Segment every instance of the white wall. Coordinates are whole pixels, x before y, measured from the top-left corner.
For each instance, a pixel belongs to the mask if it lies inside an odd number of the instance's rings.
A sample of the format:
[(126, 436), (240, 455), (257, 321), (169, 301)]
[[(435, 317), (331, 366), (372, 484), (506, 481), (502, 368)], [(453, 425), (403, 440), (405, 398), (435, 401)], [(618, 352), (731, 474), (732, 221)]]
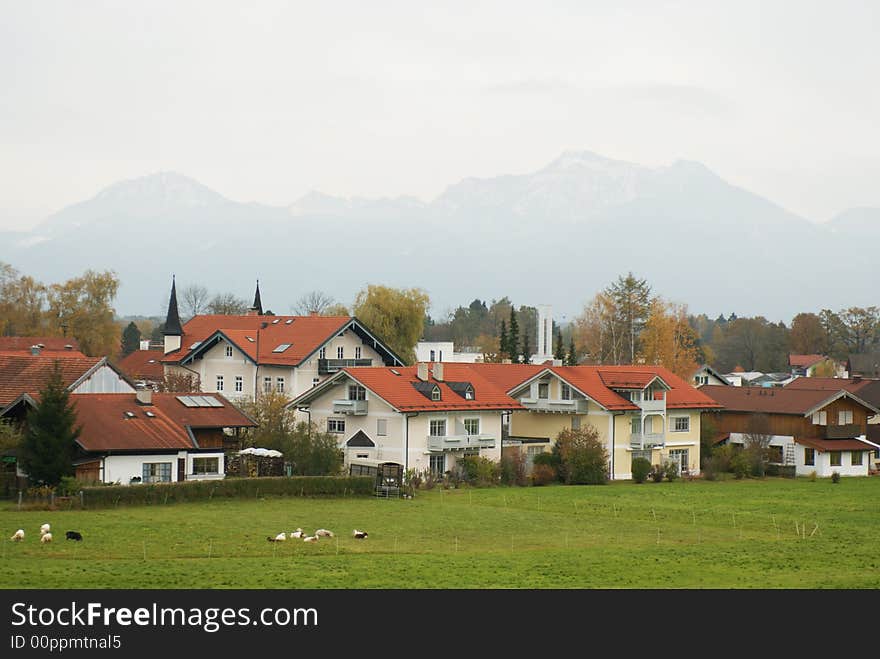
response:
[(869, 466), (873, 461), (871, 456), (873, 452), (862, 452), (862, 464), (853, 466), (851, 462), (852, 456), (850, 451), (841, 451), (841, 466), (830, 466), (830, 452), (815, 450), (815, 466), (805, 465), (805, 448), (810, 448), (799, 444), (795, 448), (796, 471), (797, 475), (809, 476), (814, 470), (819, 477), (830, 477), (835, 470), (842, 476), (867, 476)]
[[(137, 454), (125, 455), (109, 455), (103, 461), (104, 470), (103, 477), (103, 483), (118, 483), (125, 485), (129, 484), (132, 477), (142, 477), (144, 463), (171, 463), (171, 482), (176, 482), (178, 478), (178, 458), (186, 458), (186, 464), (187, 480), (197, 479), (223, 478), (225, 473), (224, 456), (222, 451), (215, 452), (189, 453), (185, 451), (154, 455)], [(218, 457), (219, 475), (208, 475), (192, 476), (192, 461), (193, 457)]]
[(88, 378), (77, 386), (71, 393), (132, 393), (136, 390), (119, 376), (113, 369), (106, 365), (104, 365), (99, 368)]

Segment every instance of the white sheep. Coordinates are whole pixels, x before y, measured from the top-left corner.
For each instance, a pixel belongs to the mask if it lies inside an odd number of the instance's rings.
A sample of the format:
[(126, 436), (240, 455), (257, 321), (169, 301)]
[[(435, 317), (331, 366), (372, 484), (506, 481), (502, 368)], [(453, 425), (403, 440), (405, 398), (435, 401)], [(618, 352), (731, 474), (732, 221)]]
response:
[(43, 535), (50, 532), (50, 525), (49, 523), (45, 523), (40, 527), (40, 531), (41, 535)]
[(52, 534), (48, 532), (41, 536), (40, 542), (43, 543), (47, 543), (52, 542)]
[(304, 533), (302, 529), (301, 528), (297, 528), (296, 532), (291, 532), (288, 536), (292, 539), (300, 539), (304, 537)]
[(316, 529), (315, 536), (322, 537), (334, 537), (334, 535), (332, 531), (325, 529), (322, 528), (317, 530)]
[(303, 539), (304, 542), (317, 542), (318, 540), (318, 536), (308, 536)]
[(281, 541), (285, 541), (286, 539), (286, 533), (282, 532), (277, 535), (276, 534), (275, 540), (276, 542)]
[(353, 537), (357, 539), (365, 539), (368, 537), (368, 533), (365, 531), (361, 531), (356, 529), (354, 530), (353, 531)]
[(18, 542), (23, 540), (25, 535), (25, 533), (23, 529), (18, 529), (11, 538), (12, 541), (14, 541)]

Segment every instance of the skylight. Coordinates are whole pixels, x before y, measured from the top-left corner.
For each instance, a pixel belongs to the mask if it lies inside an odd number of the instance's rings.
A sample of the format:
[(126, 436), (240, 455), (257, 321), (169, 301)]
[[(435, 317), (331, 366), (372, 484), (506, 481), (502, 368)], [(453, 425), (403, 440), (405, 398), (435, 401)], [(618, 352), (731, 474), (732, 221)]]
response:
[(246, 336), (246, 338), (248, 341), (253, 343), (254, 341), (254, 339), (252, 337), (248, 336)]
[(280, 318), (278, 319), (276, 319), (272, 321), (272, 324), (276, 324), (280, 322)]
[(275, 353), (282, 353), (292, 346), (292, 344), (287, 343), (283, 343), (274, 348), (272, 352)]
[(134, 418), (135, 416), (134, 412), (126, 411), (124, 415), (128, 418)]
[(401, 373), (395, 369), (390, 369), (390, 372), (395, 375), (400, 377)]
[(193, 350), (200, 346), (202, 342), (201, 341), (197, 341), (190, 346), (190, 349)]
[(288, 325), (292, 323), (293, 321), (293, 319), (287, 319), (285, 322), (286, 325)]
[(145, 415), (150, 418), (155, 418), (156, 415), (153, 412), (149, 411), (145, 411)]

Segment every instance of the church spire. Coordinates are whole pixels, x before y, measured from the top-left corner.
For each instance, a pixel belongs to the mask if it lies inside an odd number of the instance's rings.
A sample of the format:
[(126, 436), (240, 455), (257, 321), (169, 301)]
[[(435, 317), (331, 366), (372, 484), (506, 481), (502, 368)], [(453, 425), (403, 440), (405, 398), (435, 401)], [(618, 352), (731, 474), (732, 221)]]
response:
[(173, 274), (172, 279), (172, 286), (164, 330), (162, 335), (169, 336), (181, 336), (183, 333), (179, 317), (178, 306), (176, 291), (176, 282)]
[(256, 288), (254, 300), (252, 305), (251, 310), (256, 312), (257, 315), (263, 315), (263, 311), (259, 287), (259, 279), (256, 283)]

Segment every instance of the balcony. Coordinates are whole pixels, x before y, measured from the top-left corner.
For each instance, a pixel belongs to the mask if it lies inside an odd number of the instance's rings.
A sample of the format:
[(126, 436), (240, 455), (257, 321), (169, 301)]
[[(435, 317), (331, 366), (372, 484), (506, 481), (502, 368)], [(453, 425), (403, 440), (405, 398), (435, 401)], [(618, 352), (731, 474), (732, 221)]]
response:
[(631, 439), (630, 444), (632, 448), (637, 448), (641, 449), (665, 445), (664, 433), (631, 433)]
[(666, 412), (666, 402), (665, 398), (661, 400), (642, 400), (634, 403), (644, 412)]
[(429, 451), (450, 451), (470, 449), (494, 448), (496, 444), (496, 437), (484, 434), (472, 435), (463, 434), (464, 435), (431, 436), (427, 436), (427, 447)]
[(372, 366), (372, 359), (318, 359), (318, 371), (320, 375), (325, 375), (334, 373), (343, 368), (351, 367)]
[(339, 399), (337, 400), (333, 400), (333, 412), (337, 414), (364, 415), (368, 413), (368, 400), (357, 400)]
[(587, 399), (576, 399), (566, 400), (558, 399), (524, 398), (519, 400), (523, 406), (532, 411), (543, 412), (556, 412), (578, 414), (586, 414), (588, 403)]
[(864, 434), (864, 432), (859, 424), (843, 424), (841, 425), (827, 425), (825, 428), (825, 439), (843, 439), (857, 437)]

